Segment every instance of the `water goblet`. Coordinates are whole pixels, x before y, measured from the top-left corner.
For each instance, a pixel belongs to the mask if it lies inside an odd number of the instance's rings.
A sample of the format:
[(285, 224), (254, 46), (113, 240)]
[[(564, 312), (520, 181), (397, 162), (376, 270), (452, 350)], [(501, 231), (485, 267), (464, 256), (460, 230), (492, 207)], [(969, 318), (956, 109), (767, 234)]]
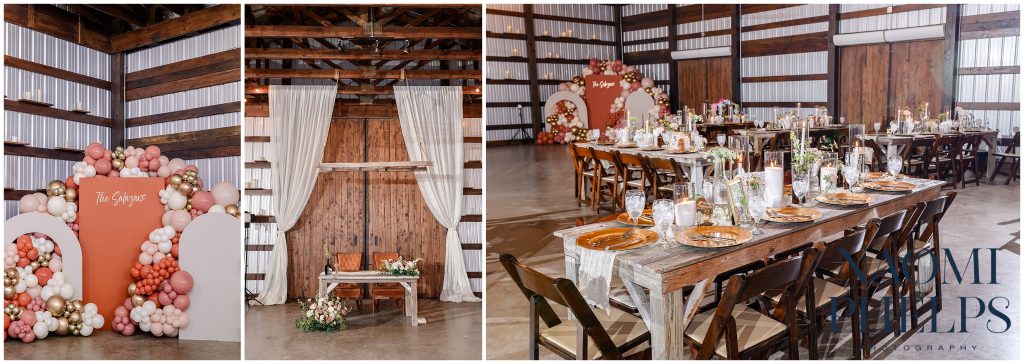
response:
[(798, 198), (798, 205), (805, 206), (804, 197), (806, 196), (810, 186), (810, 177), (808, 173), (798, 173), (794, 172), (792, 175), (792, 183), (793, 191), (794, 195)]
[(748, 209), (753, 222), (751, 232), (754, 235), (759, 235), (763, 233), (760, 227), (763, 218), (767, 210), (767, 202), (761, 194), (752, 194), (748, 202)]
[(880, 130), (882, 122), (879, 122), (874, 122), (873, 125), (873, 129), (876, 135)]
[(899, 173), (902, 169), (903, 163), (901, 156), (897, 155), (893, 156), (890, 156), (887, 161), (887, 170), (894, 180), (898, 180)]
[(726, 140), (726, 136), (727, 135), (719, 133), (721, 134), (716, 135), (716, 140), (719, 146), (725, 147)]
[(674, 205), (670, 199), (660, 199), (655, 201), (652, 206), (653, 214), (653, 219), (655, 224), (655, 228), (659, 235), (659, 241), (663, 247), (671, 247), (671, 238), (670, 240), (671, 229), (674, 219)]
[(630, 218), (635, 228), (637, 228), (639, 223), (638, 220), (643, 212), (646, 200), (644, 191), (640, 190), (629, 190), (625, 192), (625, 199), (626, 211)]

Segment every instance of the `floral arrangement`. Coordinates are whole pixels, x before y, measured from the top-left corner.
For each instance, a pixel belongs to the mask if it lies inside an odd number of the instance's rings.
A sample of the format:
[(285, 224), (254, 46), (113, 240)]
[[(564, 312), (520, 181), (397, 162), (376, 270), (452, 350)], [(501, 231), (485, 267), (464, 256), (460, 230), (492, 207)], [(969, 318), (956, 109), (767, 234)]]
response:
[(721, 98), (715, 103), (710, 106), (714, 115), (720, 116), (724, 116), (727, 112), (731, 111), (733, 106), (739, 107), (739, 105), (735, 103), (728, 99)]
[(818, 152), (812, 149), (806, 148), (802, 153), (798, 145), (802, 142), (795, 131), (791, 131), (790, 134), (791, 145), (793, 149), (792, 167), (794, 172), (799, 173), (806, 173), (811, 169), (818, 157)]
[[(126, 288), (127, 297), (122, 305), (116, 307), (111, 325), (114, 331), (129, 336), (140, 330), (158, 336), (177, 336), (180, 329), (188, 325), (189, 320), (185, 312), (190, 303), (188, 295), (193, 286), (193, 276), (180, 269), (178, 262), (178, 243), (181, 233), (194, 218), (207, 213), (226, 213), (238, 218), (240, 193), (230, 182), (214, 184), (210, 191), (204, 191), (198, 167), (178, 158), (170, 159), (156, 146), (107, 149), (97, 142), (86, 146), (83, 159), (73, 165), (72, 174), (65, 180), (54, 180), (47, 184), (46, 191), (23, 196), (18, 203), (20, 213), (45, 213), (61, 220), (77, 235), (79, 229), (77, 203), (79, 199), (77, 188), (82, 179), (95, 177), (124, 178), (158, 177), (163, 179), (163, 189), (156, 191), (165, 211), (161, 219), (162, 226), (141, 239), (139, 258), (126, 270), (132, 281)], [(47, 336), (42, 328), (60, 335), (72, 334), (86, 336), (103, 325), (103, 318), (93, 306), (70, 300), (74, 293), (60, 269), (59, 248), (50, 244), (19, 239), (18, 243), (5, 243), (5, 272), (14, 269), (16, 277), (27, 289), (19, 290), (19, 283), (15, 282), (15, 296), (24, 293), (11, 310), (21, 313), (10, 325), (11, 329), (4, 332), (28, 342)], [(11, 252), (30, 259), (9, 259)], [(35, 315), (23, 315), (26, 310), (33, 311)], [(36, 329), (40, 321), (45, 327)], [(37, 285), (30, 287), (33, 280)], [(44, 239), (38, 236), (30, 239)]]
[(585, 140), (587, 131), (580, 117), (577, 106), (573, 103), (566, 100), (562, 100), (557, 103), (555, 109), (555, 113), (546, 117), (547, 124), (550, 124), (550, 138), (538, 136), (538, 144), (559, 143), (570, 143), (577, 140)]
[(405, 260), (401, 257), (398, 258), (391, 260), (392, 259), (383, 260), (380, 268), (379, 269), (382, 274), (401, 276), (418, 276), (420, 273), (416, 264), (423, 259), (421, 257), (414, 260)]
[(624, 105), (626, 97), (632, 92), (643, 91), (654, 97), (656, 106), (649, 111), (658, 117), (656, 121), (665, 126), (669, 125), (668, 117), (671, 113), (669, 109), (670, 104), (667, 93), (656, 85), (654, 80), (645, 76), (634, 66), (624, 64), (621, 60), (599, 60), (591, 57), (587, 66), (582, 69), (582, 76), (574, 76), (570, 82), (565, 82), (559, 85), (559, 91), (572, 91), (585, 99), (586, 89), (584, 77), (590, 75), (619, 75), (623, 77), (619, 84), (622, 90), (620, 95), (610, 107), (611, 116), (605, 123), (606, 129), (616, 128), (625, 116)]
[(736, 160), (737, 156), (736, 152), (728, 148), (718, 146), (711, 149), (707, 151), (708, 156), (712, 158), (715, 163), (719, 163), (732, 160)]
[(345, 316), (349, 313), (351, 309), (345, 305), (339, 298), (331, 295), (319, 296), (303, 301), (303, 299), (298, 302), (303, 315), (296, 322), (296, 327), (306, 332), (318, 331), (329, 332), (344, 330), (346, 326)]

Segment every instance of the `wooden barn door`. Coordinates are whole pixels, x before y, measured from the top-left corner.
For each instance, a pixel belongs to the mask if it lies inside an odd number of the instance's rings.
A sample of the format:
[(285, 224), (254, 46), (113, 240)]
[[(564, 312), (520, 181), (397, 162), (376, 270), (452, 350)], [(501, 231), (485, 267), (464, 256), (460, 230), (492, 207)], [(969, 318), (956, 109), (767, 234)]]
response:
[(862, 45), (842, 47), (840, 51), (839, 100), (840, 116), (845, 117), (849, 123), (864, 123), (869, 131), (873, 122), (883, 122), (882, 130), (886, 129), (889, 120), (893, 120), (897, 108), (909, 107), (913, 112), (921, 102), (930, 102), (930, 112), (933, 117), (940, 112), (942, 92), (943, 40), (922, 41)]
[(733, 67), (731, 57), (707, 58), (683, 60), (677, 61), (679, 78), (677, 86), (679, 91), (679, 110), (684, 105), (701, 112), (701, 105), (706, 100), (712, 103), (716, 102), (721, 98), (733, 99), (732, 78)]

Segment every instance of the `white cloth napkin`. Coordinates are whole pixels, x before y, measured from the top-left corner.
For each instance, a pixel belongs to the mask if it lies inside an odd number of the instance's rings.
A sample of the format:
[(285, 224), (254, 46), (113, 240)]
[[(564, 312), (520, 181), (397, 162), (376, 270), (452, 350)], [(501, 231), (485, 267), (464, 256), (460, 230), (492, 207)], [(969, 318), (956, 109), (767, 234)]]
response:
[(587, 249), (582, 249), (580, 260), (580, 265), (578, 275), (578, 286), (582, 295), (590, 304), (603, 309), (610, 314), (609, 294), (614, 264), (617, 252)]

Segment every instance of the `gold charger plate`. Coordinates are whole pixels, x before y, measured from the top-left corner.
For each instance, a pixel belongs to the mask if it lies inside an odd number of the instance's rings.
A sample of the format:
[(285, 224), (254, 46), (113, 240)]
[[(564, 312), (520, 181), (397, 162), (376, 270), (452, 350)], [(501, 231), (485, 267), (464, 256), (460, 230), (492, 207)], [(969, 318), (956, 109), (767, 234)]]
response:
[(914, 190), (917, 186), (915, 184), (908, 182), (879, 180), (865, 183), (864, 187), (874, 190), (890, 192), (909, 192)]
[(697, 226), (684, 229), (676, 233), (675, 240), (685, 245), (703, 248), (717, 248), (733, 246), (742, 244), (752, 239), (752, 233), (745, 229), (734, 226)]
[[(653, 219), (653, 209), (645, 209), (642, 214), (638, 219), (638, 225), (642, 227), (651, 227), (655, 226)], [(624, 224), (629, 225), (633, 225), (628, 213), (622, 213), (617, 217), (617, 221)]]
[(816, 209), (794, 206), (787, 206), (780, 208), (770, 208), (767, 210), (779, 215), (774, 217), (769, 215), (767, 211), (763, 219), (768, 221), (784, 223), (805, 222), (811, 222), (821, 217), (822, 213)]
[[(597, 250), (619, 251), (630, 250), (644, 247), (659, 240), (656, 232), (649, 230), (629, 228), (612, 228), (599, 230), (586, 233), (580, 236), (576, 240), (576, 244), (584, 249)], [(627, 240), (622, 239), (623, 235), (630, 230), (633, 230), (633, 235)]]
[(616, 143), (615, 145), (614, 143), (614, 147), (619, 148), (636, 148), (637, 146), (638, 145), (634, 143), (624, 144), (620, 144)]
[(874, 200), (870, 195), (853, 193), (846, 191), (842, 191), (829, 194), (820, 194), (815, 199), (816, 201), (828, 204), (844, 206), (856, 206), (869, 204)]
[(661, 147), (645, 147), (643, 148), (639, 148), (639, 150), (644, 151), (661, 151), (664, 149)]
[(596, 143), (596, 144), (601, 145), (614, 145), (617, 143), (613, 140), (598, 140)]
[[(864, 178), (871, 180), (879, 179), (886, 175), (887, 174), (885, 172), (877, 171), (874, 172), (869, 172), (863, 176), (866, 177)], [(898, 176), (899, 179), (907, 178), (907, 176), (901, 173)]]
[(669, 154), (684, 154), (691, 153), (694, 151), (682, 149), (664, 148), (664, 151)]

